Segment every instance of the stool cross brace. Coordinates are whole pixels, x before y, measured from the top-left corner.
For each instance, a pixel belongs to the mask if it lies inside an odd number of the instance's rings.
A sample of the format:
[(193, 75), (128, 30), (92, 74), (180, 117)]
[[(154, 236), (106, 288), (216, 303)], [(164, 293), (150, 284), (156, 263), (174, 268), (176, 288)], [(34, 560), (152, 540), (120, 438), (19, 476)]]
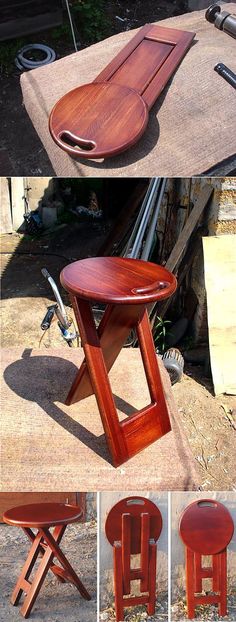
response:
[[(69, 405), (90, 395), (95, 394), (109, 448), (112, 456), (114, 466), (118, 466), (155, 441), (170, 431), (171, 427), (151, 331), (147, 309), (144, 304), (130, 305), (126, 304), (122, 305), (108, 304), (98, 329), (96, 328), (90, 303), (73, 295), (71, 299), (80, 334), (85, 356), (84, 360), (73, 383), (65, 403)], [(151, 403), (147, 406), (120, 422), (118, 416), (108, 376), (110, 370), (132, 329), (136, 330), (150, 395)]]
[[(211, 556), (212, 561), (211, 566), (207, 567), (202, 565), (203, 557), (200, 553), (193, 552), (190, 548), (185, 547), (186, 563), (186, 588), (187, 598), (188, 618), (191, 619), (195, 617), (195, 608), (197, 605), (218, 604), (219, 615), (224, 617), (227, 613), (227, 549), (224, 550)], [(202, 594), (203, 588), (202, 581), (207, 578), (212, 578), (212, 590), (216, 594), (207, 595)]]
[[(115, 542), (113, 547), (114, 559), (115, 606), (117, 622), (124, 620), (124, 607), (129, 607), (146, 603), (149, 615), (153, 615), (155, 612), (156, 571), (156, 554), (157, 546), (155, 541), (150, 538), (149, 517), (148, 513), (141, 513), (141, 537), (140, 568), (131, 568), (131, 551), (130, 547), (131, 535), (131, 516), (128, 512), (122, 515), (122, 537), (121, 541)], [(140, 580), (140, 592), (145, 594), (127, 597), (131, 592), (131, 580)]]
[[(52, 534), (49, 529), (45, 527), (39, 529), (36, 536), (30, 528), (23, 528), (32, 544), (26, 561), (23, 567), (11, 597), (11, 602), (14, 606), (18, 604), (23, 593), (27, 593), (21, 608), (21, 614), (26, 618), (28, 618), (48, 571), (51, 570), (57, 577), (59, 581), (72, 583), (76, 586), (83, 598), (90, 600), (90, 596), (83, 584), (75, 572), (62, 551), (59, 546), (67, 525), (60, 525), (55, 527)], [(37, 559), (40, 555), (41, 560), (32, 580), (30, 582), (30, 576)], [(55, 565), (53, 561), (55, 556), (62, 566)]]

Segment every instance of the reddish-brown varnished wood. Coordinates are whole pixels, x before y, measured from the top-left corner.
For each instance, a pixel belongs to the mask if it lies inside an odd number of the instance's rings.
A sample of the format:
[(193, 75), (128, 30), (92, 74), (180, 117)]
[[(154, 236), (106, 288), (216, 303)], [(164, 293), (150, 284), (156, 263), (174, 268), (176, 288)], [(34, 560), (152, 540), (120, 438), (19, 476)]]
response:
[(86, 158), (98, 158), (112, 156), (122, 152), (135, 144), (145, 130), (148, 120), (148, 112), (161, 92), (183, 57), (190, 45), (195, 33), (188, 32), (156, 26), (151, 24), (143, 27), (124, 48), (95, 79), (93, 83), (81, 86), (68, 93), (57, 102), (51, 113), (49, 121), (49, 127), (52, 137), (59, 146), (73, 156), (78, 156)]
[[(26, 618), (28, 618), (47, 574), (50, 569), (61, 582), (69, 582), (74, 584), (85, 599), (90, 600), (90, 596), (83, 584), (75, 572), (64, 554), (59, 547), (60, 542), (68, 524), (78, 521), (82, 512), (79, 506), (57, 503), (44, 503), (40, 504), (31, 504), (12, 508), (5, 512), (3, 519), (7, 524), (21, 527), (31, 542), (31, 547), (26, 561), (23, 567), (11, 597), (11, 602), (14, 606), (18, 604), (24, 591), (26, 595), (21, 608), (21, 614)], [(38, 557), (42, 557), (32, 580), (30, 580), (30, 576)], [(60, 562), (61, 566), (54, 564), (54, 557)], [(32, 529), (38, 529), (36, 536)], [(53, 532), (49, 532), (51, 527), (54, 527)]]
[[(66, 401), (68, 405), (76, 402), (94, 393), (96, 397), (107, 441), (112, 457), (114, 466), (118, 466), (159, 438), (170, 431), (170, 421), (166, 404), (146, 306), (155, 301), (171, 295), (176, 289), (176, 280), (173, 275), (160, 266), (140, 260), (102, 257), (84, 260), (69, 265), (61, 273), (61, 283), (70, 294), (85, 354), (85, 358), (72, 385)], [(109, 380), (108, 373), (116, 359), (130, 332), (134, 328), (136, 329), (151, 400), (149, 405), (120, 422), (118, 416)], [(98, 328), (96, 329), (90, 302), (99, 302), (107, 304), (103, 318)]]
[(66, 290), (74, 295), (78, 295), (82, 299), (97, 302), (113, 304), (148, 304), (168, 297), (176, 290), (176, 280), (173, 274), (168, 271), (164, 268), (153, 263), (135, 259), (115, 257), (99, 257), (85, 259), (71, 263), (62, 270), (61, 275), (61, 283)]
[[(124, 620), (124, 607), (134, 606), (140, 604), (146, 604), (150, 615), (154, 614), (155, 610), (156, 588), (156, 562), (157, 540), (159, 539), (162, 529), (162, 517), (160, 511), (154, 503), (143, 497), (133, 496), (121, 500), (111, 509), (107, 517), (105, 527), (106, 535), (108, 540), (113, 547), (114, 557), (114, 583), (116, 618), (117, 622)], [(140, 596), (131, 596), (132, 587), (131, 580), (140, 580)], [(140, 553), (140, 564), (139, 568), (131, 568), (131, 555)]]
[[(234, 526), (232, 518), (227, 508), (217, 501), (209, 499), (202, 499), (193, 502), (183, 512), (180, 520), (179, 529), (180, 535), (185, 545), (186, 571), (186, 589), (188, 613), (188, 618), (191, 619), (195, 617), (195, 608), (197, 605), (218, 604), (219, 611), (219, 615), (223, 616), (227, 614), (227, 547), (233, 536), (234, 530)], [(214, 595), (204, 595), (200, 593), (203, 591), (202, 582), (206, 578), (211, 578)], [(210, 566), (206, 567), (202, 565), (202, 556), (212, 556), (212, 561)]]

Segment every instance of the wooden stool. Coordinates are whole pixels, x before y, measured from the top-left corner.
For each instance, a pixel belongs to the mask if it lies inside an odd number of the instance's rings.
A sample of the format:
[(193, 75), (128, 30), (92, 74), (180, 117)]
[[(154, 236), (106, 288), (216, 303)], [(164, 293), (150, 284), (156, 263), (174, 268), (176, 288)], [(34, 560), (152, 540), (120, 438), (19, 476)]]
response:
[[(81, 507), (58, 503), (44, 503), (40, 504), (33, 504), (16, 507), (6, 511), (3, 517), (4, 522), (10, 525), (14, 525), (22, 528), (30, 540), (32, 544), (28, 557), (23, 567), (11, 597), (11, 602), (14, 606), (18, 604), (23, 592), (27, 593), (21, 609), (21, 614), (26, 618), (28, 618), (41, 587), (49, 569), (56, 575), (59, 581), (73, 583), (85, 599), (90, 600), (91, 598), (86, 589), (61, 550), (59, 545), (67, 525), (78, 521), (82, 514)], [(31, 583), (29, 578), (38, 556), (42, 558)], [(60, 562), (61, 566), (54, 565), (54, 556)], [(36, 536), (31, 528), (38, 529)], [(50, 532), (50, 527), (54, 527), (53, 533)]]
[[(106, 519), (105, 530), (107, 538), (110, 543), (113, 547), (114, 557), (114, 583), (116, 618), (117, 622), (124, 621), (124, 607), (128, 607), (142, 604), (146, 604), (149, 615), (154, 615), (155, 611), (156, 589), (156, 561), (157, 541), (160, 535), (162, 528), (162, 517), (160, 512), (154, 503), (147, 499), (142, 497), (128, 497), (118, 502), (110, 511)], [(127, 597), (131, 592), (131, 580), (140, 580), (140, 592), (146, 592), (138, 596), (133, 596)], [(131, 568), (131, 555), (140, 553), (140, 568)]]
[[(168, 432), (171, 427), (163, 390), (147, 311), (149, 304), (169, 296), (176, 290), (176, 278), (164, 268), (148, 262), (132, 259), (113, 257), (87, 258), (66, 266), (61, 274), (61, 283), (70, 294), (75, 316), (78, 324), (85, 357), (66, 400), (66, 404), (70, 405), (94, 393), (97, 401), (107, 441), (112, 457), (114, 466), (118, 466)], [(119, 423), (118, 416), (109, 381), (108, 374), (130, 332), (134, 328), (136, 329), (151, 399), (151, 404)], [(104, 315), (97, 330), (91, 308), (90, 302), (107, 304)]]
[[(224, 617), (227, 613), (227, 546), (231, 540), (234, 532), (234, 526), (233, 521), (229, 512), (222, 504), (217, 501), (208, 499), (201, 499), (190, 504), (184, 511), (180, 520), (179, 531), (186, 548), (186, 588), (187, 598), (188, 618), (191, 619), (195, 617), (195, 609), (196, 605), (216, 604), (218, 603), (219, 615)], [(202, 580), (207, 578), (212, 578), (212, 591), (218, 593), (214, 595), (194, 595), (202, 592)], [(210, 567), (206, 567), (202, 565), (202, 556), (212, 556), (212, 563)]]

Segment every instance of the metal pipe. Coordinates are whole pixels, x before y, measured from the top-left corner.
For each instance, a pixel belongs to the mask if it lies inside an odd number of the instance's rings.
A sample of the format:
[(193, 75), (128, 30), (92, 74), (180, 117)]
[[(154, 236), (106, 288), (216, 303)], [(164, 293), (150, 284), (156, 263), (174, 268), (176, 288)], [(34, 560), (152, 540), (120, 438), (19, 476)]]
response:
[(123, 253), (123, 256), (128, 256), (129, 252), (131, 251), (133, 242), (137, 234), (138, 229), (144, 212), (146, 206), (155, 180), (154, 181), (154, 177), (149, 183), (149, 185), (138, 214), (137, 218), (130, 236)]
[[(52, 277), (50, 275), (46, 268), (43, 268), (41, 271), (43, 275), (48, 281), (51, 286), (52, 289), (57, 302), (59, 306), (59, 308), (57, 311), (58, 318), (61, 322), (67, 329), (69, 326), (69, 324), (67, 316), (64, 305), (59, 292), (56, 284)], [(58, 312), (59, 310), (59, 314), (58, 316)]]
[(147, 226), (150, 215), (150, 213), (153, 208), (157, 193), (159, 188), (160, 182), (160, 178), (155, 178), (148, 202), (141, 220), (138, 232), (131, 252), (128, 256), (132, 258), (137, 258), (141, 248), (144, 234)]
[(161, 182), (161, 186), (156, 204), (156, 205), (153, 212), (152, 219), (148, 232), (143, 251), (141, 255), (141, 259), (147, 261), (150, 253), (154, 235), (158, 218), (160, 208), (166, 184), (166, 179), (164, 178)]

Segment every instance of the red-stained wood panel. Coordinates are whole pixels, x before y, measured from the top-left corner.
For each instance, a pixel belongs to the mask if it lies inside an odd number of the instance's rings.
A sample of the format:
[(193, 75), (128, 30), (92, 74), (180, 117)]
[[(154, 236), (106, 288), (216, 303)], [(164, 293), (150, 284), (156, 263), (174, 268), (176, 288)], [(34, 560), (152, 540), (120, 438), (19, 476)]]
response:
[[(186, 573), (186, 589), (188, 618), (191, 619), (195, 617), (195, 607), (198, 605), (206, 605), (213, 604), (218, 605), (219, 616), (225, 616), (227, 613), (227, 546), (232, 538), (234, 531), (234, 526), (232, 518), (228, 510), (224, 505), (217, 501), (209, 499), (200, 499), (190, 504), (184, 511), (180, 519), (179, 530), (181, 538), (185, 545)], [(203, 586), (202, 581), (207, 578), (212, 580), (212, 590), (215, 594), (208, 595), (203, 593)], [(203, 565), (203, 556), (211, 556), (211, 561), (207, 567)]]
[[(116, 618), (117, 622), (124, 620), (124, 607), (142, 604), (147, 604), (148, 614), (153, 615), (155, 611), (156, 581), (156, 565), (157, 541), (160, 536), (162, 528), (162, 517), (160, 512), (156, 505), (151, 501), (143, 497), (134, 496), (123, 499), (113, 506), (106, 519), (105, 530), (107, 538), (114, 550), (114, 577), (115, 599)], [(132, 580), (140, 580), (140, 595), (133, 595), (127, 598), (128, 595), (132, 593)], [(131, 568), (131, 554), (140, 554), (140, 566), (135, 568)]]
[(86, 497), (86, 493), (64, 492), (17, 492), (14, 493), (10, 492), (2, 492), (0, 495), (0, 522), (3, 522), (3, 513), (12, 508), (18, 506), (22, 506), (27, 504), (40, 503), (68, 503), (74, 505), (78, 504), (82, 508), (83, 512), (80, 521), (84, 520), (85, 515)]
[[(167, 297), (176, 290), (176, 280), (173, 275), (160, 266), (139, 260), (113, 257), (99, 257), (75, 262), (67, 266), (61, 273), (61, 283), (70, 294), (85, 356), (83, 363), (77, 373), (66, 400), (67, 406), (90, 395), (95, 394), (103, 425), (114, 466), (118, 466), (159, 438), (171, 430), (167, 405), (165, 399), (146, 306), (151, 302)], [(110, 384), (108, 374), (132, 328), (136, 330), (151, 400), (149, 405), (120, 422)], [(90, 301), (102, 301), (107, 305), (103, 318), (97, 330), (95, 324)]]
[(136, 143), (144, 132), (148, 121), (148, 112), (182, 59), (190, 45), (195, 35), (188, 32), (151, 25), (145, 25), (95, 79), (93, 83), (81, 86), (64, 95), (56, 104), (51, 113), (49, 121), (49, 127), (52, 137), (57, 144), (71, 155), (87, 158), (101, 158), (115, 155), (124, 151)]

